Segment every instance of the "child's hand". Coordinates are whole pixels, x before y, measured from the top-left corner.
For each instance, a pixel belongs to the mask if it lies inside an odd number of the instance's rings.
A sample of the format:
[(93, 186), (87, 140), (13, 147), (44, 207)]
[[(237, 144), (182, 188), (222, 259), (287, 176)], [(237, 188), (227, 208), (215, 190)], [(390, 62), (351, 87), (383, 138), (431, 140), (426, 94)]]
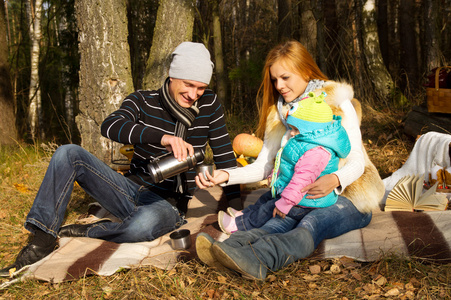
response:
[(273, 211), (273, 217), (277, 217), (275, 216), (277, 215), (283, 218), (283, 220), (286, 216), (287, 215), (282, 212), (276, 207), (275, 207)]
[(271, 185), (272, 177), (273, 172), (272, 171), (268, 177), (267, 176), (268, 184), (269, 185)]

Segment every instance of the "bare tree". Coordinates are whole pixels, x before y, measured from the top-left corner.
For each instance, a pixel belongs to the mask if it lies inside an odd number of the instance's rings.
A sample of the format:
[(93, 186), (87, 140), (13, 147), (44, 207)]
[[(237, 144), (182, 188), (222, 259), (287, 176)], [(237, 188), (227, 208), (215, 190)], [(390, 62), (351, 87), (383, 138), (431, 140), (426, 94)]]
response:
[(194, 18), (194, 1), (190, 0), (162, 0), (158, 9), (156, 22), (153, 36), (152, 45), (147, 63), (143, 84), (145, 89), (156, 89), (162, 86), (166, 77), (168, 76), (168, 71), (170, 63), (170, 58), (169, 54), (183, 41), (192, 41)]
[(0, 144), (14, 144), (17, 138), (17, 132), (15, 123), (16, 121), (14, 110), (13, 93), (12, 89), (8, 59), (8, 51), (7, 32), (4, 0), (0, 0), (0, 109), (1, 113), (0, 124)]
[(104, 1), (100, 0), (78, 0), (75, 4), (79, 33), (80, 64), (79, 109), (80, 113), (75, 119), (81, 135), (81, 145), (106, 163), (111, 162), (112, 153), (119, 155), (119, 151), (113, 151), (118, 145), (100, 135), (100, 126), (106, 116), (118, 108), (124, 97), (133, 91), (130, 61), (129, 47), (127, 39), (128, 34), (125, 1), (119, 0)]

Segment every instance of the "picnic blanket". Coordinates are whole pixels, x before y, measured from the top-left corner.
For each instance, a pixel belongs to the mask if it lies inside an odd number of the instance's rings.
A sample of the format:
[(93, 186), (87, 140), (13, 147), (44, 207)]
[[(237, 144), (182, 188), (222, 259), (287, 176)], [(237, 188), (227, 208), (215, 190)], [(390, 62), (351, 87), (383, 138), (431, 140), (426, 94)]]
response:
[[(187, 217), (188, 223), (181, 227), (191, 230), (192, 247), (185, 251), (174, 251), (170, 245), (169, 233), (151, 242), (131, 243), (119, 244), (91, 238), (62, 238), (58, 249), (42, 260), (30, 266), (20, 279), (32, 278), (56, 283), (64, 281), (75, 280), (84, 276), (93, 274), (108, 276), (121, 269), (151, 266), (169, 270), (173, 268), (179, 260), (196, 259), (195, 238), (199, 232), (206, 232), (218, 240), (225, 240), (228, 236), (220, 231), (217, 221), (217, 211), (224, 208), (224, 197), (221, 188), (215, 187), (207, 190), (199, 190), (190, 202)], [(328, 259), (346, 256), (361, 261), (374, 261), (386, 255), (394, 255), (419, 258), (443, 262), (451, 262), (451, 210), (446, 211), (414, 213), (410, 212), (389, 212), (375, 211), (371, 222), (367, 227), (349, 232), (341, 236), (323, 241), (312, 255), (311, 259)], [(433, 163), (418, 163), (424, 160), (436, 161), (438, 156), (443, 156), (443, 144), (448, 141), (449, 136), (430, 135), (419, 140), (418, 151), (414, 148), (411, 155), (404, 166), (392, 175), (393, 179), (385, 179), (387, 192), (390, 188), (390, 183), (402, 173), (423, 170), (423, 165)], [(244, 194), (245, 206), (255, 202), (268, 188), (260, 188)], [(436, 145), (433, 156), (436, 158), (424, 158), (424, 152), (430, 153), (430, 145)], [(98, 217), (94, 216), (92, 221), (106, 216), (100, 211)], [(441, 157), (449, 163), (449, 158)]]

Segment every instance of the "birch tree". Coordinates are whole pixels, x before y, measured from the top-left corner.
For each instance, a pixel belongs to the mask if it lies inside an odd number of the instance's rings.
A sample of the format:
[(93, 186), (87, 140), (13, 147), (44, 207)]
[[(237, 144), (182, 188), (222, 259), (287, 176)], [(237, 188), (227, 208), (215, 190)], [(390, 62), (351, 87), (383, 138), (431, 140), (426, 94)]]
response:
[(378, 36), (376, 16), (375, 0), (364, 0), (362, 10), (362, 24), (363, 50), (367, 65), (369, 75), (374, 86), (376, 94), (379, 99), (386, 99), (390, 90), (393, 86), (393, 81), (384, 64), (381, 53)]
[(41, 103), (41, 97), (39, 85), (39, 61), (41, 34), (41, 22), (42, 0), (36, 0), (33, 8), (32, 0), (28, 0), (27, 6), (28, 4), (29, 17), (31, 22), (30, 27), (30, 38), (32, 43), (31, 56), (31, 72), (30, 77), (29, 100), (30, 102), (29, 107), (28, 118), (32, 140), (35, 140), (38, 129), (38, 126)]
[(115, 158), (120, 156), (118, 149), (120, 145), (101, 136), (100, 126), (106, 116), (118, 108), (124, 97), (133, 91), (129, 47), (127, 39), (128, 35), (125, 0), (112, 0), (108, 1), (98, 0), (77, 0), (75, 6), (79, 32), (80, 65), (79, 108), (79, 113), (76, 118), (76, 122), (81, 135), (81, 146), (95, 155), (106, 163), (111, 163)]

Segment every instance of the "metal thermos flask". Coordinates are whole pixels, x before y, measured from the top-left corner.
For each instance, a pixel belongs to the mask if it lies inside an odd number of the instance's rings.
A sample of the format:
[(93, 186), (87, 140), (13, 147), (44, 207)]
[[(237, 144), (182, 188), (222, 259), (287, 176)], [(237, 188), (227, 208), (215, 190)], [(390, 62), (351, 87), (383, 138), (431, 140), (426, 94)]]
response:
[(189, 156), (183, 161), (179, 161), (174, 157), (172, 152), (167, 153), (156, 158), (148, 164), (148, 169), (154, 183), (160, 182), (167, 178), (169, 178), (181, 173), (185, 172), (195, 167), (197, 163), (204, 159), (204, 151), (201, 149), (195, 149), (194, 156)]

